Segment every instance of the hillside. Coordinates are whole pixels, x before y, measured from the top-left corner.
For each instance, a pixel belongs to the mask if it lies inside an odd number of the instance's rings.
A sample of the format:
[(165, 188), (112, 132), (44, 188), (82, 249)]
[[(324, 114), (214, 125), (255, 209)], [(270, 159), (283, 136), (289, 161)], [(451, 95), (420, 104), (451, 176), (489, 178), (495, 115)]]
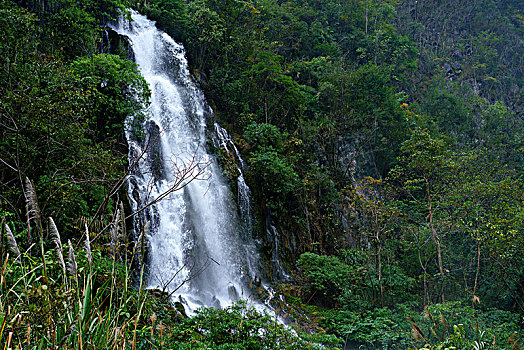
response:
[[(520, 349), (524, 319), (524, 148), (524, 7), (521, 1), (483, 0), (470, 2), (422, 0), (321, 0), (309, 1), (168, 0), (0, 1), (0, 29), (5, 39), (0, 41), (0, 216), (2, 223), (0, 246), (0, 344), (8, 348), (107, 348), (254, 349), (343, 348)], [(204, 110), (209, 141), (203, 147), (216, 158), (229, 185), (234, 214), (240, 217), (239, 177), (250, 190), (252, 224), (234, 229), (256, 241), (260, 275), (245, 284), (262, 299), (272, 294), (261, 287), (269, 284), (281, 297), (272, 300), (273, 318), (261, 315), (242, 302), (221, 310), (209, 308), (188, 319), (181, 301), (170, 304), (171, 290), (145, 290), (152, 244), (147, 244), (152, 214), (131, 204), (138, 201), (129, 182), (140, 163), (128, 149), (134, 142), (160, 156), (166, 146), (149, 144), (148, 133), (163, 134), (148, 123), (154, 90), (143, 77), (128, 39), (111, 29), (121, 15), (130, 19), (128, 8), (136, 9), (186, 48), (191, 80), (202, 89), (211, 110)], [(231, 135), (230, 145), (216, 141), (216, 121)], [(200, 177), (184, 169), (176, 174), (185, 178), (170, 190), (185, 191), (184, 181)], [(198, 230), (195, 210), (188, 210), (189, 230)], [(295, 335), (275, 321), (276, 316), (298, 329)], [(161, 178), (163, 169), (156, 167), (151, 178)], [(210, 256), (207, 263), (221, 265)]]

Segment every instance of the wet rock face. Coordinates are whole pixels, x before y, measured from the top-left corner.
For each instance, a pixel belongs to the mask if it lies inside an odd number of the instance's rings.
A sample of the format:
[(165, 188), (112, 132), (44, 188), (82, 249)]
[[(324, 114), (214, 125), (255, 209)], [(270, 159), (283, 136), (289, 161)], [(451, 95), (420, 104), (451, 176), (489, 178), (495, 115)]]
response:
[(160, 140), (161, 133), (160, 128), (156, 123), (152, 121), (147, 121), (145, 127), (148, 137), (142, 140), (142, 149), (148, 146), (149, 150), (147, 154), (148, 159), (154, 179), (157, 181), (164, 179), (166, 177), (165, 173), (165, 169), (163, 163), (163, 154), (161, 145)]
[(451, 66), (455, 72), (462, 70), (462, 67), (460, 63), (458, 62), (453, 62)]
[(458, 50), (454, 50), (456, 51), (453, 51), (453, 56), (457, 59), (462, 60), (463, 58), (463, 56), (462, 51)]
[(102, 33), (99, 43), (97, 44), (98, 48), (98, 52), (104, 54), (113, 54), (122, 55), (133, 61), (135, 61), (134, 53), (127, 37), (121, 35), (112, 29), (110, 28), (105, 28)]
[(370, 149), (369, 142), (366, 142), (366, 135), (353, 134), (355, 135), (345, 135), (338, 140), (337, 159), (340, 167), (344, 172), (344, 176), (349, 177), (356, 181), (367, 176), (371, 176), (377, 178), (380, 176), (379, 172), (377, 168), (373, 150)]
[(458, 62), (456, 61), (451, 63), (445, 63), (442, 68), (442, 71), (450, 81), (457, 77), (462, 73), (462, 65)]
[(241, 299), (240, 298), (239, 294), (236, 288), (233, 284), (229, 284), (231, 285), (228, 285), (228, 292), (229, 296), (232, 301), (236, 302)]
[(178, 300), (171, 303), (170, 302), (171, 295), (167, 292), (163, 290), (157, 289), (149, 289), (147, 292), (151, 298), (156, 299), (161, 302), (161, 304), (168, 316), (172, 318), (186, 318), (188, 317), (185, 311), (184, 306), (182, 302)]
[(446, 62), (443, 66), (442, 70), (444, 74), (448, 75), (453, 72), (451, 65), (447, 63)]

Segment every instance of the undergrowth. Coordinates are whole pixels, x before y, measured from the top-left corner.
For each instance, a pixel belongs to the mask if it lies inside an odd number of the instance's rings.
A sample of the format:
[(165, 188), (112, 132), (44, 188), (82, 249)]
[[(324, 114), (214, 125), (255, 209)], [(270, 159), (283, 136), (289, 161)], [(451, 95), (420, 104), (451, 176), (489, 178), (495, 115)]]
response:
[(7, 220), (12, 216), (5, 215), (1, 222), (0, 247), (0, 349), (203, 349), (318, 349), (327, 346), (333, 349), (340, 341), (334, 336), (296, 332), (280, 324), (274, 317), (260, 313), (243, 301), (223, 309), (206, 308), (198, 309), (195, 317), (189, 318), (172, 306), (168, 293), (144, 289), (144, 238), (147, 224), (135, 243), (128, 242), (123, 205), (119, 205), (105, 231), (105, 237), (89, 232), (87, 223), (75, 245), (69, 239), (67, 244), (62, 244), (60, 233), (53, 219), (42, 220), (34, 191), (28, 179), (25, 191), (28, 207), (28, 222), (24, 224)]

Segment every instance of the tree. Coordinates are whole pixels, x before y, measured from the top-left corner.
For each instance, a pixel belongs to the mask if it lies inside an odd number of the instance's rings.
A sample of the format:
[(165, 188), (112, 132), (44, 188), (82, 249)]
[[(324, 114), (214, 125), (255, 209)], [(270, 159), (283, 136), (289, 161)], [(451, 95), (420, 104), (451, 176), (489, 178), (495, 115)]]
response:
[(104, 54), (99, 54), (88, 57), (81, 57), (72, 62), (71, 67), (72, 72), (77, 75), (79, 81), (83, 81), (85, 88), (94, 92), (91, 100), (90, 111), (96, 124), (97, 133), (95, 136), (97, 141), (123, 140), (123, 130), (128, 130), (141, 124), (145, 117), (143, 109), (149, 102), (150, 92), (146, 81), (140, 74), (136, 64), (130, 60), (124, 59), (116, 55)]
[(190, 19), (187, 25), (188, 35), (188, 42), (189, 46), (192, 50), (193, 63), (197, 68), (202, 69), (215, 51), (219, 50), (224, 43), (225, 24), (219, 14), (218, 14), (207, 6), (206, 1), (198, 0), (189, 3), (187, 7), (188, 18)]
[[(24, 10), (1, 3), (0, 8), (0, 25), (8, 40), (0, 42), (0, 99), (1, 103), (0, 116), (1, 129), (0, 154), (0, 168), (2, 207), (7, 206), (11, 212), (18, 213), (23, 204), (22, 194), (19, 189), (26, 176), (34, 180), (42, 208), (55, 217), (59, 225), (73, 225), (71, 218), (90, 215), (123, 171), (127, 153), (112, 140), (122, 141), (124, 122), (128, 115), (135, 116), (138, 122), (143, 115), (142, 108), (148, 100), (149, 91), (144, 80), (139, 74), (134, 63), (116, 56), (107, 55), (79, 58), (70, 65), (39, 51), (39, 29), (33, 16)], [(110, 149), (121, 151), (111, 154)]]
[[(522, 254), (518, 253), (524, 245), (524, 241), (521, 233), (524, 229), (523, 223), (524, 211), (522, 194), (523, 188), (522, 178), (510, 167), (497, 159), (493, 160), (486, 151), (478, 149), (463, 156), (461, 160), (459, 180), (455, 184), (449, 194), (449, 200), (454, 203), (453, 218), (460, 238), (454, 242), (469, 242), (470, 246), (475, 246), (475, 269), (470, 273), (465, 265), (463, 276), (468, 276), (469, 281), (464, 287), (475, 297), (480, 297), (484, 302), (500, 308), (524, 310)], [(458, 264), (467, 259), (468, 252), (459, 255)]]
[(384, 308), (384, 300), (383, 265), (383, 252), (384, 246), (394, 228), (393, 222), (396, 214), (393, 208), (389, 208), (387, 204), (382, 198), (383, 181), (368, 177), (361, 181), (354, 194), (356, 198), (357, 204), (361, 218), (359, 224), (372, 241), (376, 251), (380, 304)]
[(250, 155), (250, 163), (255, 177), (262, 183), (264, 192), (269, 209), (281, 212), (286, 211), (285, 202), (290, 199), (298, 184), (298, 176), (293, 167), (288, 161), (283, 154), (284, 140), (284, 136), (276, 126), (270, 124), (260, 123), (252, 123), (246, 129), (245, 136), (246, 140), (251, 146), (253, 150)]
[[(412, 227), (416, 232), (428, 228), (437, 254), (437, 264), (441, 279), (441, 300), (445, 302), (444, 289), (445, 272), (442, 254), (442, 241), (451, 227), (452, 222), (447, 212), (447, 207), (452, 204), (447, 201), (447, 196), (453, 185), (456, 178), (457, 164), (454, 154), (450, 152), (443, 140), (437, 137), (432, 137), (427, 130), (417, 128), (412, 131), (410, 139), (401, 144), (401, 154), (398, 159), (399, 164), (392, 169), (388, 176), (389, 180), (396, 185), (395, 191), (398, 191), (398, 195), (404, 211), (413, 223)], [(424, 276), (425, 298), (427, 293), (426, 286), (426, 270), (421, 260), (421, 266), (424, 270)]]
[[(390, 71), (382, 67), (373, 65), (364, 65), (353, 71), (339, 64), (328, 65), (329, 69), (320, 82), (319, 93), (320, 106), (323, 111), (327, 111), (329, 119), (336, 122), (337, 138), (353, 135), (364, 140), (362, 148), (372, 154), (377, 175), (382, 175), (390, 168), (400, 144), (406, 138), (405, 129), (408, 124), (399, 104), (399, 95), (395, 94), (390, 82)], [(348, 142), (342, 138), (337, 142)]]

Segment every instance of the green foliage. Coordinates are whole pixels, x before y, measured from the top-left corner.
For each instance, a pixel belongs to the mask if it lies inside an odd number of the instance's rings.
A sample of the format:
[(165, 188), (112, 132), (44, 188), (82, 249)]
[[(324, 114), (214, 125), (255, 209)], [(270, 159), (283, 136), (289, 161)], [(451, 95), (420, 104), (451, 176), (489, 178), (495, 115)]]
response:
[[(379, 293), (378, 268), (369, 262), (369, 255), (360, 251), (349, 250), (344, 253), (345, 257), (343, 263), (338, 257), (319, 255), (312, 253), (302, 253), (297, 263), (309, 283), (311, 298), (319, 304), (331, 307), (337, 306), (345, 310), (358, 311), (368, 310), (378, 303), (376, 299)], [(394, 300), (410, 300), (409, 292), (414, 286), (414, 280), (405, 274), (403, 270), (396, 266), (386, 265), (382, 267), (383, 281), (383, 287), (387, 302), (394, 305)]]
[(449, 189), (449, 185), (453, 183), (453, 178), (456, 174), (458, 164), (455, 159), (456, 155), (452, 153), (442, 138), (433, 136), (426, 130), (417, 128), (412, 131), (410, 139), (403, 143), (401, 149), (402, 153), (398, 158), (398, 165), (389, 172), (389, 181), (396, 185), (395, 190), (400, 192), (397, 198), (404, 200), (405, 205), (402, 209), (416, 215), (418, 209), (424, 218), (435, 206), (431, 203), (443, 200), (444, 193)]
[(353, 71), (346, 71), (338, 67), (330, 75), (326, 75), (319, 87), (320, 100), (324, 111), (329, 111), (329, 118), (335, 122), (337, 133), (342, 136), (347, 133), (359, 135), (365, 142), (363, 148), (374, 148), (375, 164), (381, 169), (387, 169), (391, 166), (392, 160), (400, 144), (406, 137), (405, 128), (409, 125), (400, 108), (399, 95), (395, 94), (391, 86), (389, 68), (372, 65), (364, 65)]
[(151, 1), (145, 2), (135, 1), (134, 7), (146, 15), (152, 20), (156, 21), (158, 27), (172, 35), (175, 40), (183, 40), (187, 35), (185, 31), (186, 29), (186, 22), (188, 21), (188, 17), (186, 13), (186, 6), (185, 1), (179, 0), (163, 0), (159, 1)]
[[(385, 296), (385, 302), (389, 304), (394, 304), (395, 301), (401, 301), (408, 302), (413, 300), (413, 296), (411, 293), (413, 292), (415, 285), (415, 279), (407, 275), (403, 269), (397, 266), (385, 264), (386, 265), (382, 267), (383, 281), (382, 280)], [(368, 272), (369, 286), (376, 289), (379, 284), (378, 272), (378, 268), (370, 268), (370, 271)], [(346, 302), (349, 306), (351, 304), (352, 298), (348, 294)]]
[(423, 341), (428, 344), (430, 349), (480, 349), (484, 348), (501, 349), (514, 349), (519, 340), (519, 316), (508, 312), (492, 309), (481, 311), (457, 302), (450, 302), (429, 306), (423, 313), (423, 317), (419, 317), (417, 325), (422, 332), (425, 340), (419, 338), (419, 345)]
[[(71, 67), (73, 73), (86, 82), (87, 88), (94, 92), (92, 109), (95, 116), (98, 140), (118, 139), (122, 138), (122, 130), (128, 130), (141, 125), (145, 117), (142, 110), (149, 102), (150, 92), (146, 81), (140, 74), (135, 63), (129, 60), (120, 58), (118, 55), (100, 54), (89, 57), (82, 57), (72, 62)], [(127, 118), (131, 124), (124, 127)]]
[(281, 151), (283, 148), (283, 139), (284, 137), (277, 126), (265, 123), (252, 123), (246, 127), (244, 133), (244, 137), (248, 144), (253, 145), (252, 147), (256, 147), (259, 149), (264, 149), (271, 148), (277, 151)]
[[(3, 136), (0, 145), (7, 167), (1, 167), (5, 184), (15, 188), (19, 178), (18, 171), (36, 180), (42, 205), (62, 224), (80, 216), (92, 214), (105, 196), (105, 189), (119, 177), (119, 172), (123, 170), (124, 158), (118, 158), (115, 153), (109, 152), (110, 143), (104, 146), (94, 142), (101, 139), (101, 134), (108, 135), (108, 131), (97, 129), (95, 123), (100, 122), (104, 128), (106, 123), (122, 123), (126, 112), (137, 111), (138, 105), (133, 99), (132, 90), (122, 91), (116, 88), (116, 84), (107, 90), (99, 92), (73, 74), (65, 67), (59, 63), (43, 59), (26, 66), (22, 65), (16, 67), (17, 70), (28, 70), (17, 73), (28, 77), (17, 79), (17, 85), (12, 84), (12, 90), (2, 95), (2, 103), (6, 108), (1, 112), (5, 127), (2, 131)], [(8, 201), (21, 207), (19, 192), (4, 192)], [(118, 138), (123, 131), (122, 124), (112, 124), (113, 137)], [(125, 69), (112, 72), (119, 77), (120, 87), (124, 89)], [(110, 118), (104, 119), (110, 111), (114, 111)], [(107, 104), (113, 102), (111, 109)], [(120, 115), (116, 114), (117, 107)], [(122, 93), (117, 96), (112, 94)]]
[(322, 323), (323, 327), (345, 339), (351, 345), (366, 349), (380, 348), (383, 349), (405, 349), (410, 343), (410, 339), (409, 325), (403, 313), (407, 310), (406, 305), (398, 305), (395, 309), (381, 308), (365, 312), (358, 312), (346, 310), (336, 311), (328, 311), (324, 313), (325, 320)]
[(219, 50), (220, 46), (224, 44), (225, 24), (219, 14), (207, 6), (206, 1), (200, 0), (189, 2), (186, 8), (188, 18), (190, 19), (187, 23), (187, 32), (186, 34), (188, 38), (187, 43), (192, 47), (195, 52), (194, 57), (195, 63), (197, 67), (202, 67), (210, 57), (210, 53)]
[(251, 150), (249, 162), (253, 176), (263, 184), (264, 193), (267, 199), (267, 203), (270, 209), (281, 212), (286, 210), (284, 205), (290, 198), (299, 185), (299, 181), (298, 176), (291, 162), (287, 160), (285, 154), (284, 135), (277, 126), (265, 123), (252, 123), (245, 127), (244, 137)]
[(314, 292), (320, 292), (328, 305), (336, 305), (344, 292), (348, 291), (359, 279), (362, 274), (362, 271), (343, 263), (338, 258), (308, 253), (303, 253), (297, 263), (300, 267), (305, 275), (311, 282), (311, 287)]
[(125, 13), (125, 5), (119, 0), (88, 0), (80, 2), (69, 0), (55, 0), (51, 1), (16, 1), (21, 5), (38, 14), (40, 33), (39, 49), (47, 54), (67, 59), (73, 59), (78, 56), (93, 54), (97, 49), (97, 42), (102, 37), (103, 28), (108, 21), (116, 19), (118, 15)]
[[(484, 298), (490, 300), (495, 290), (484, 289), (500, 278), (496, 277), (500, 272), (505, 280), (503, 290), (512, 290), (507, 293), (498, 293), (497, 305), (507, 304), (508, 298), (519, 304), (522, 296), (513, 286), (519, 280), (521, 273), (521, 261), (515, 253), (522, 243), (516, 232), (520, 231), (521, 204), (520, 193), (521, 179), (513, 170), (487, 156), (482, 150), (478, 149), (474, 152), (454, 152), (441, 139), (432, 137), (428, 132), (421, 130), (414, 130), (412, 137), (403, 144), (403, 154), (399, 159), (399, 165), (390, 172), (390, 188), (395, 190), (393, 194), (397, 199), (397, 208), (409, 216), (409, 221), (403, 224), (404, 230), (411, 233), (411, 237), (407, 236), (417, 247), (425, 294), (425, 299), (432, 298), (427, 294), (429, 285), (436, 286), (444, 295), (445, 283), (451, 294), (459, 296), (455, 282), (468, 276), (471, 292)], [(475, 259), (475, 268), (462, 267), (460, 276), (450, 272), (448, 266), (455, 266), (465, 259)], [(435, 249), (433, 254), (426, 244), (422, 243), (426, 239), (432, 239)], [(443, 254), (442, 247), (455, 247), (453, 251)], [(486, 270), (483, 274), (490, 282), (477, 275), (481, 269)], [(437, 272), (440, 276), (438, 282), (433, 281), (433, 277)], [(502, 265), (508, 267), (501, 270), (493, 267)]]
[(119, 15), (124, 14), (126, 10), (126, 6), (129, 6), (129, 3), (125, 0), (86, 0), (81, 3), (85, 8), (86, 12), (90, 13), (100, 24), (105, 25), (109, 21), (116, 20)]
[(484, 123), (479, 133), (484, 145), (493, 156), (509, 166), (520, 169), (524, 166), (524, 162), (522, 149), (523, 149), (524, 122), (521, 118), (517, 118), (516, 114), (499, 101), (491, 105), (488, 105), (482, 113)]
[(45, 16), (47, 22), (45, 35), (50, 38), (44, 42), (49, 43), (49, 47), (44, 47), (45, 50), (55, 55), (67, 58), (72, 59), (78, 56), (86, 55), (94, 52), (96, 48), (95, 37), (97, 23), (95, 19), (87, 10), (74, 5), (74, 1), (63, 1), (57, 11), (49, 13)]
[(321, 324), (325, 329), (338, 335), (343, 338), (353, 346), (368, 349), (380, 348), (385, 349), (428, 348), (433, 349), (469, 349), (476, 348), (511, 349), (519, 343), (520, 315), (495, 309), (479, 310), (459, 302), (449, 302), (428, 306), (423, 313), (417, 313), (412, 304), (398, 304), (391, 308), (379, 308), (365, 311), (337, 310), (323, 310)]
[(6, 93), (6, 90), (10, 90), (20, 83), (20, 80), (31, 78), (32, 61), (37, 54), (37, 43), (38, 31), (35, 25), (35, 16), (32, 14), (22, 9), (9, 6), (4, 2), (0, 2), (0, 29), (2, 30), (4, 39), (0, 43), (0, 65), (2, 68), (0, 71), (0, 78), (2, 82), (2, 95)]
[(340, 342), (336, 337), (323, 336), (317, 337), (314, 342), (302, 339), (300, 333), (296, 335), (268, 315), (263, 315), (244, 302), (240, 302), (221, 310), (212, 308), (200, 309), (194, 317), (185, 320), (173, 330), (174, 338), (182, 344), (191, 344), (187, 349), (202, 349), (206, 348), (221, 349), (247, 349), (251, 350), (262, 349), (321, 349), (325, 345), (336, 345)]
[(283, 211), (285, 207), (286, 199), (290, 197), (296, 188), (298, 181), (297, 175), (293, 168), (282, 155), (270, 148), (253, 152), (250, 159), (250, 163), (252, 166), (252, 170), (257, 178), (261, 180), (268, 200), (268, 204), (271, 209), (278, 211)]
[[(448, 81), (457, 81), (467, 87), (467, 93), (462, 96), (479, 95), (491, 101), (498, 100), (518, 111), (522, 111), (522, 103), (519, 98), (523, 87), (521, 76), (521, 65), (516, 58), (521, 56), (524, 49), (518, 24), (517, 8), (504, 1), (484, 0), (469, 4), (463, 4), (454, 0), (447, 0), (443, 2), (431, 1), (422, 4), (418, 3), (416, 11), (408, 11), (416, 2), (411, 0), (403, 2), (398, 23), (401, 30), (412, 38), (421, 53), (421, 60), (426, 62), (420, 69), (415, 80), (421, 83), (413, 91), (414, 96), (419, 94), (432, 79), (426, 78), (437, 76), (442, 70)], [(445, 27), (440, 26), (444, 22), (451, 24)], [(431, 104), (431, 99), (420, 97)]]
[[(91, 16), (103, 18), (104, 14), (99, 14), (86, 3), (78, 6), (59, 6), (39, 13), (39, 17), (46, 19), (38, 22), (35, 16), (11, 3), (3, 1), (0, 6), (2, 13), (0, 26), (8, 38), (0, 44), (2, 70), (0, 74), (2, 138), (0, 145), (2, 164), (0, 171), (2, 179), (2, 205), (19, 214), (24, 206), (24, 200), (17, 184), (25, 175), (35, 180), (42, 207), (71, 232), (77, 217), (92, 215), (104, 199), (109, 190), (123, 173), (126, 150), (114, 142), (123, 140), (124, 122), (129, 115), (138, 124), (143, 117), (142, 108), (148, 101), (149, 92), (145, 82), (138, 72), (135, 63), (110, 55), (95, 55), (78, 58), (70, 65), (44, 52), (54, 52), (53, 45), (72, 44), (81, 51), (66, 50), (71, 56), (57, 54), (66, 58), (81, 54), (91, 54), (94, 49), (75, 44), (74, 40), (83, 40), (94, 45), (92, 26), (96, 27)], [(108, 1), (100, 11), (118, 13), (116, 1), (112, 6)], [(67, 30), (58, 27), (74, 25)]]
[(424, 108), (424, 112), (428, 113), (432, 117), (432, 121), (437, 125), (438, 131), (445, 135), (451, 136), (457, 140), (467, 140), (472, 137), (474, 130), (474, 120), (472, 115), (474, 111), (465, 104), (460, 96), (455, 93), (454, 91), (443, 86), (439, 86), (430, 90), (427, 96), (427, 102)]

